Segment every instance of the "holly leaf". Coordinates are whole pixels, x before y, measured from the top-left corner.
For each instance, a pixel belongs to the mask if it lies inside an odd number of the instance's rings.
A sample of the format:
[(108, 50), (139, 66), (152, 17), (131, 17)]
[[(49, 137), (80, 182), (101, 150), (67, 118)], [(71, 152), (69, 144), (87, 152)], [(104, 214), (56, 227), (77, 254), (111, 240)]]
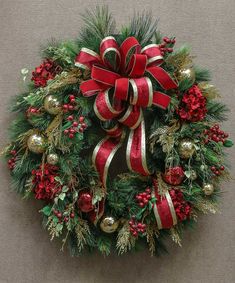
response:
[(185, 171), (184, 173), (187, 178), (190, 178), (191, 176), (191, 171)]
[(59, 196), (59, 199), (63, 201), (66, 195), (65, 193), (61, 193)]
[(49, 216), (51, 213), (51, 206), (44, 206), (46, 207), (42, 207), (44, 208), (39, 211), (42, 212), (44, 215)]
[(226, 147), (232, 147), (233, 145), (233, 141), (229, 139), (225, 140), (226, 141), (222, 144)]

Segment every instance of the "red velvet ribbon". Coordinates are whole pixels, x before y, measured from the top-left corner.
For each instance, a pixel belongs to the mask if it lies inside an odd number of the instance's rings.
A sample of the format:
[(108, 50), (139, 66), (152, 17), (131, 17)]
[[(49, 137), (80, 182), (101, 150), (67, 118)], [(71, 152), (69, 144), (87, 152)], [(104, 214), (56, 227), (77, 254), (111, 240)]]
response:
[[(131, 129), (130, 135), (128, 141), (127, 158), (129, 169), (144, 175), (150, 174), (147, 168), (145, 154), (145, 132), (142, 112), (142, 108), (149, 107), (153, 105), (166, 109), (170, 102), (170, 97), (163, 93), (154, 91), (151, 79), (144, 75), (148, 73), (164, 90), (177, 88), (177, 84), (164, 69), (160, 67), (163, 61), (160, 49), (157, 44), (150, 44), (142, 49), (139, 43), (135, 37), (128, 37), (119, 47), (114, 37), (110, 36), (103, 39), (100, 45), (100, 55), (86, 48), (82, 48), (75, 61), (75, 65), (81, 68), (91, 70), (91, 79), (81, 83), (80, 88), (83, 95), (88, 96), (97, 95), (94, 104), (94, 110), (97, 116), (101, 121), (114, 120), (118, 121), (115, 131), (112, 129), (107, 131), (108, 137), (97, 145), (94, 151), (93, 160), (97, 170), (105, 186), (107, 170), (113, 156), (117, 149), (121, 144), (122, 128), (119, 124), (123, 124)], [(115, 56), (114, 64), (111, 63), (109, 59), (111, 55)], [(110, 90), (113, 89), (113, 98), (110, 97)]]
[(157, 223), (158, 229), (168, 229), (172, 228), (176, 223), (177, 225), (177, 219), (174, 208), (169, 192), (167, 191), (165, 195), (159, 195), (158, 190), (158, 185), (156, 180), (154, 180), (154, 189), (153, 194), (156, 198), (156, 203), (155, 203), (153, 208), (155, 216)]

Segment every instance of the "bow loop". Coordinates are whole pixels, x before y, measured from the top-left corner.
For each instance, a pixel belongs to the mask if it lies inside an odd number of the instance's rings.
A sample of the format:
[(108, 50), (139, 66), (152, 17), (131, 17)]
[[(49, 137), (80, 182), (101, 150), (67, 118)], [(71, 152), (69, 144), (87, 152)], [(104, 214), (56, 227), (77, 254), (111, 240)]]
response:
[(146, 69), (147, 63), (147, 56), (142, 54), (133, 54), (131, 57), (130, 61), (127, 68), (127, 72), (129, 76), (129, 77), (133, 78), (136, 77), (140, 77), (144, 75)]
[(158, 66), (161, 65), (163, 62), (163, 57), (161, 53), (161, 51), (158, 45), (156, 44), (151, 44), (146, 46), (141, 50), (141, 54), (143, 54), (147, 56), (148, 60), (147, 64), (149, 65), (147, 66), (158, 65)]
[(101, 60), (100, 56), (95, 52), (94, 51), (87, 48), (82, 48), (80, 52), (76, 57), (75, 62), (75, 66), (79, 67), (83, 69), (86, 69), (91, 70), (94, 64), (101, 64), (102, 61)]
[[(100, 54), (104, 65), (113, 70), (114, 70), (118, 71), (120, 67), (121, 61), (121, 56), (120, 52), (119, 47), (114, 37), (110, 36), (108, 36), (103, 39), (100, 44)], [(115, 56), (114, 61), (114, 63), (110, 62), (110, 56), (112, 59), (112, 54), (113, 52)]]

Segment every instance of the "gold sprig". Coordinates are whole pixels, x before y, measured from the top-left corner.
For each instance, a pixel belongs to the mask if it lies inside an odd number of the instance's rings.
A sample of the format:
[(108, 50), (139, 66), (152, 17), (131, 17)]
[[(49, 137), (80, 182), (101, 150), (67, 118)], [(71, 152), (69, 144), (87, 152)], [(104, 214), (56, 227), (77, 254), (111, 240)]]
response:
[(121, 254), (125, 253), (132, 248), (135, 244), (135, 239), (131, 234), (128, 221), (126, 220), (124, 223), (123, 227), (119, 230), (117, 238), (117, 242), (116, 246), (119, 254)]
[(159, 231), (156, 224), (150, 224), (152, 225), (147, 225), (146, 228), (146, 237), (149, 248), (149, 250), (151, 254), (152, 257), (155, 254), (156, 250), (156, 243), (155, 238), (157, 238), (159, 234)]
[(206, 198), (205, 198), (202, 197), (197, 199), (197, 202), (194, 203), (194, 207), (203, 213), (206, 214), (209, 212), (214, 214), (220, 211), (219, 210), (219, 209), (217, 204), (211, 200)]
[(167, 65), (172, 66), (175, 68), (173, 69), (179, 70), (184, 68), (189, 65), (192, 65), (193, 60), (193, 56), (191, 55), (190, 54), (190, 50), (186, 47), (182, 47), (182, 48), (173, 53), (167, 57), (165, 61)]
[(90, 234), (91, 234), (89, 226), (87, 221), (84, 220), (80, 218), (79, 217), (77, 227), (76, 225), (75, 230), (77, 241), (77, 246), (80, 253), (84, 247), (87, 243), (87, 239)]
[(55, 79), (48, 84), (47, 91), (48, 93), (57, 91), (65, 86), (69, 85), (74, 84), (80, 83), (82, 80), (82, 73), (80, 69), (78, 68), (74, 68), (67, 72), (63, 72), (55, 77)]
[(178, 231), (176, 227), (174, 227), (170, 229), (171, 239), (172, 237), (173, 242), (174, 242), (180, 246), (181, 248), (182, 246), (181, 242), (182, 240)]

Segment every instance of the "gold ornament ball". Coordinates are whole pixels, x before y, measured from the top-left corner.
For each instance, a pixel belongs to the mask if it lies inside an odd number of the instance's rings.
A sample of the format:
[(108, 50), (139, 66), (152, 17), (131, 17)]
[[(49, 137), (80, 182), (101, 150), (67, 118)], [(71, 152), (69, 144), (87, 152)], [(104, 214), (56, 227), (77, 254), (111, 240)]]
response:
[(56, 165), (57, 164), (59, 160), (59, 156), (55, 153), (49, 153), (51, 154), (47, 155), (47, 163), (49, 163), (51, 165)]
[(203, 185), (203, 191), (205, 195), (209, 196), (213, 194), (214, 190), (214, 185), (210, 183), (207, 183)]
[(27, 143), (28, 148), (31, 152), (38, 153), (43, 153), (45, 151), (46, 147), (46, 140), (42, 135), (38, 134), (33, 134), (28, 138)]
[(195, 81), (195, 72), (193, 68), (189, 67), (185, 68), (184, 68), (178, 71), (177, 77), (179, 81), (183, 81), (183, 80), (187, 79), (193, 82)]
[(194, 154), (195, 150), (195, 145), (193, 141), (189, 139), (184, 139), (180, 141), (179, 148), (179, 154), (181, 158), (185, 159), (189, 159)]
[(110, 216), (104, 216), (101, 221), (100, 226), (101, 230), (106, 233), (112, 233), (116, 231), (119, 225), (119, 223), (120, 221), (115, 219), (114, 217)]
[(61, 104), (57, 98), (53, 95), (49, 95), (45, 98), (44, 103), (44, 107), (47, 113), (48, 112), (49, 114), (56, 115), (60, 113), (62, 109)]

